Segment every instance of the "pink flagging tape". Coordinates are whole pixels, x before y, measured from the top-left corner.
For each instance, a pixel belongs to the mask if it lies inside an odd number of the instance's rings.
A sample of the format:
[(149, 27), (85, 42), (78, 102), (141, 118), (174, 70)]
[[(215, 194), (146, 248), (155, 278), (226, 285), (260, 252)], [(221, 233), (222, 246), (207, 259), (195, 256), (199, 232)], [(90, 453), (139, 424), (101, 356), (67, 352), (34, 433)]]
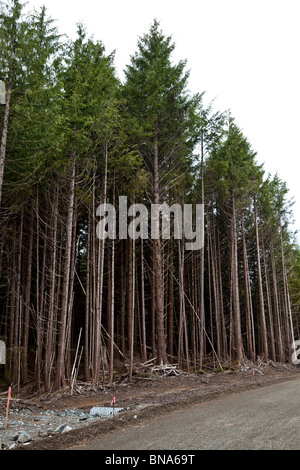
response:
[(8, 396), (7, 404), (6, 415), (5, 426), (5, 430), (7, 430), (8, 420), (8, 418), (9, 404), (11, 397), (11, 387), (9, 387)]
[(114, 396), (111, 403), (111, 406), (116, 403), (116, 400)]

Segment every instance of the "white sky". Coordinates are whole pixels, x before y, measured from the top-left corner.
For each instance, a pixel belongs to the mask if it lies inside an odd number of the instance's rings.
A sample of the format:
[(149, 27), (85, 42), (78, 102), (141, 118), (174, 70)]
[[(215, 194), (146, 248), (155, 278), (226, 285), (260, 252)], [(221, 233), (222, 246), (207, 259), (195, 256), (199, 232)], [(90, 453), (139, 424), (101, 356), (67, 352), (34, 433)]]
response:
[(300, 231), (300, 184), (298, 172), (300, 153), (299, 135), (300, 113), (300, 73), (299, 56), (300, 34), (300, 0), (147, 0), (28, 0), (29, 10), (45, 5), (49, 16), (56, 20), (59, 31), (74, 39), (76, 31), (76, 23), (81, 22), (85, 25), (89, 36), (102, 41), (108, 54), (116, 49), (115, 63), (120, 79), (126, 65), (137, 48), (137, 38), (148, 32), (153, 19), (157, 18), (165, 35), (171, 35), (176, 45), (174, 60), (187, 59), (187, 67), (190, 71), (189, 88), (193, 93), (206, 91), (206, 103), (215, 98), (214, 109), (222, 111), (229, 110), (257, 153), (257, 161), (264, 164), (265, 170), (273, 175), (277, 172), (290, 190), (289, 196), (297, 201), (293, 209), (295, 221), (293, 228)]

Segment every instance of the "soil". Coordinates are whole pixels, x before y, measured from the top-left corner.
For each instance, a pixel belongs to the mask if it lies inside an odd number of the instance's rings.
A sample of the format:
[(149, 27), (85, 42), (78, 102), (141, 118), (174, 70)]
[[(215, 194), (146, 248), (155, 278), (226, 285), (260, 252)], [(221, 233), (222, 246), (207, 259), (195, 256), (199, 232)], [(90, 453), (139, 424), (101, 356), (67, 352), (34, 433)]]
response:
[[(131, 383), (126, 378), (109, 386), (105, 385), (95, 389), (91, 384), (77, 383), (72, 392), (68, 386), (56, 393), (37, 395), (24, 389), (18, 398), (14, 398), (9, 402), (8, 427), (4, 429), (7, 401), (7, 397), (0, 395), (0, 445), (2, 449), (25, 450), (68, 450), (80, 443), (86, 442), (121, 427), (139, 424), (143, 421), (151, 419), (191, 405), (257, 387), (263, 387), (271, 384), (300, 378), (300, 369), (291, 364), (278, 364), (271, 361), (267, 364), (256, 364), (246, 363), (241, 367), (218, 371), (213, 370), (202, 373), (189, 373), (178, 370), (175, 366), (167, 368), (137, 368)], [(109, 407), (115, 396), (115, 406), (123, 410), (108, 418), (91, 417), (89, 413), (93, 407)], [(28, 443), (21, 444), (13, 440), (19, 430), (25, 431), (32, 437)], [(67, 425), (71, 430), (63, 433), (56, 431), (59, 425)]]

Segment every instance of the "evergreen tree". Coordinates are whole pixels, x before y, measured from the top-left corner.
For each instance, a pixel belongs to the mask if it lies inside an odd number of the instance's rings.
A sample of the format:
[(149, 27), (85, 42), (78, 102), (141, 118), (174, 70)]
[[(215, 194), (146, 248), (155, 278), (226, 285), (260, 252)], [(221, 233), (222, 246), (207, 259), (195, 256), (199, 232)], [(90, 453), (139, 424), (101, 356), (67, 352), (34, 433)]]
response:
[(18, 82), (22, 82), (22, 62), (20, 56), (23, 52), (25, 44), (23, 34), (24, 25), (21, 17), (23, 6), (19, 0), (10, 0), (8, 4), (4, 5), (0, 5), (0, 47), (1, 51), (0, 66), (0, 76), (6, 85), (6, 101), (3, 119), (3, 123), (0, 152), (0, 203), (2, 196), (2, 190), (7, 139), (9, 122), (10, 108), (10, 104), (13, 87), (17, 88)]
[[(174, 65), (171, 57), (175, 46), (170, 37), (165, 37), (159, 28), (159, 23), (155, 20), (150, 29), (149, 33), (140, 38), (138, 44), (138, 51), (131, 58), (131, 63), (125, 71), (126, 81), (123, 90), (129, 112), (136, 120), (140, 129), (140, 133), (138, 147), (144, 161), (145, 167), (152, 175), (151, 203), (158, 205), (168, 200), (168, 189), (174, 182), (174, 173), (176, 166), (179, 173), (184, 173), (187, 168), (187, 160), (190, 156), (196, 142), (195, 135), (195, 127), (196, 111), (200, 102), (200, 96), (190, 97), (187, 91), (187, 84), (189, 73), (185, 71), (186, 61), (182, 61)], [(154, 283), (156, 314), (157, 358), (158, 364), (167, 362), (164, 326), (164, 294), (162, 264), (162, 250), (160, 237), (153, 240), (153, 257)], [(158, 224), (158, 220), (151, 223)]]

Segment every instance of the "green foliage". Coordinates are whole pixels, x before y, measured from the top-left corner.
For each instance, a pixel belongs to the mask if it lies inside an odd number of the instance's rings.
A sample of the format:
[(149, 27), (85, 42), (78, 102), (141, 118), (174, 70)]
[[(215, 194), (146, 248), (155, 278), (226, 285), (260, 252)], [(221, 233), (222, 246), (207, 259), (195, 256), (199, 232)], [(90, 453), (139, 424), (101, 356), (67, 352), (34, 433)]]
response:
[(252, 150), (248, 141), (243, 135), (239, 128), (232, 122), (230, 122), (228, 132), (225, 140), (221, 145), (215, 154), (212, 155), (213, 165), (216, 174), (218, 174), (223, 186), (226, 191), (231, 192), (233, 191), (238, 196), (244, 193), (255, 192), (259, 185), (262, 178), (262, 174), (255, 161), (255, 154)]
[(7, 82), (11, 76), (15, 82), (20, 83), (21, 85), (24, 71), (20, 60), (26, 49), (26, 42), (24, 36), (24, 28), (27, 26), (22, 17), (23, 4), (18, 0), (10, 0), (6, 3), (0, 3), (0, 48), (1, 52), (0, 61), (0, 73), (1, 79)]
[(199, 111), (202, 107), (202, 95), (189, 96), (187, 86), (189, 72), (185, 71), (186, 61), (181, 61), (177, 64), (173, 63), (172, 56), (175, 46), (170, 37), (166, 37), (159, 28), (159, 23), (155, 20), (150, 28), (149, 33), (140, 38), (138, 44), (138, 50), (131, 58), (131, 64), (127, 66), (125, 73), (127, 79), (122, 89), (129, 115), (136, 123), (136, 133), (132, 135), (132, 142), (136, 145), (143, 159), (145, 167), (153, 175), (155, 145), (157, 145), (160, 176), (160, 191), (165, 199), (173, 199), (176, 191), (181, 200), (183, 194), (192, 183), (193, 152), (199, 139), (198, 127), (200, 122)]
[[(293, 306), (296, 312), (300, 301), (300, 253), (289, 231), (291, 211), (287, 186), (277, 175), (265, 177), (263, 167), (257, 164), (255, 153), (246, 137), (227, 112), (215, 112), (212, 105), (203, 106), (203, 93), (191, 96), (188, 90), (189, 71), (185, 60), (175, 64), (171, 58), (176, 44), (160, 30), (158, 21), (154, 21), (148, 33), (138, 39), (138, 48), (125, 72), (125, 83), (120, 83), (114, 69), (114, 54), (106, 55), (104, 44), (89, 37), (83, 25), (78, 25), (76, 39), (64, 41), (43, 8), (24, 17), (20, 0), (10, 0), (0, 9), (0, 79), (12, 84), (2, 204), (5, 217), (0, 235), (0, 251), (3, 268), (0, 292), (9, 313), (13, 307), (16, 287), (20, 287), (24, 310), (29, 304), (32, 317), (36, 322), (37, 303), (45, 299), (45, 309), (42, 316), (46, 318), (51, 298), (49, 289), (52, 264), (57, 254), (56, 270), (61, 269), (66, 240), (71, 164), (75, 160), (74, 233), (78, 239), (78, 256), (74, 290), (80, 285), (80, 305), (75, 305), (68, 315), (82, 317), (86, 299), (82, 293), (87, 281), (88, 261), (96, 284), (100, 264), (97, 258), (99, 247), (92, 229), (95, 215), (92, 211), (103, 196), (104, 181), (108, 202), (118, 201), (118, 196), (126, 195), (134, 202), (153, 202), (155, 177), (161, 202), (170, 203), (204, 203), (206, 214), (206, 240), (203, 297), (208, 306), (211, 336), (213, 342), (214, 313), (223, 315), (225, 337), (232, 323), (228, 307), (232, 301), (232, 272), (231, 257), (232, 225), (236, 224), (237, 259), (242, 309), (245, 296), (241, 235), (245, 233), (250, 288), (257, 284), (257, 259), (255, 251), (254, 200), (256, 205), (261, 246), (268, 264), (274, 260), (278, 282), (283, 282), (283, 261), (287, 270)], [(192, 288), (200, 286), (199, 255), (194, 253), (184, 258), (184, 279), (188, 300), (199, 296)], [(165, 274), (163, 290), (178, 303), (178, 285), (170, 294), (167, 285), (169, 255), (174, 255), (172, 270), (176, 281), (178, 276), (177, 245), (165, 242), (162, 251)], [(146, 304), (152, 297), (150, 275), (152, 261), (149, 257), (149, 245), (145, 244)], [(32, 290), (27, 306), (24, 296), (28, 268), (32, 269)], [(107, 303), (110, 267), (104, 265), (103, 298)], [(33, 224), (33, 265), (27, 266), (30, 232)], [(121, 252), (124, 263), (122, 282), (127, 282), (128, 253)], [(22, 256), (19, 278), (13, 278), (20, 251)], [(121, 289), (119, 266), (116, 262), (116, 288)], [(60, 309), (60, 278), (54, 299)], [(42, 272), (45, 276), (45, 292), (34, 292), (40, 288)], [(192, 318), (196, 329), (195, 317), (189, 317), (189, 301), (185, 304), (187, 323)], [(139, 273), (141, 247), (137, 243), (136, 258)], [(18, 232), (20, 217), (24, 217), (23, 232)], [(89, 308), (94, 315), (95, 291)], [(0, 126), (3, 122), (3, 107), (0, 111)], [(116, 244), (116, 250), (123, 250), (125, 245)], [(254, 305), (256, 294), (250, 293)], [(76, 247), (72, 245), (74, 262)], [(166, 297), (166, 310), (170, 299)], [(109, 256), (105, 253), (105, 264)], [(57, 279), (62, 275), (56, 271)]]

